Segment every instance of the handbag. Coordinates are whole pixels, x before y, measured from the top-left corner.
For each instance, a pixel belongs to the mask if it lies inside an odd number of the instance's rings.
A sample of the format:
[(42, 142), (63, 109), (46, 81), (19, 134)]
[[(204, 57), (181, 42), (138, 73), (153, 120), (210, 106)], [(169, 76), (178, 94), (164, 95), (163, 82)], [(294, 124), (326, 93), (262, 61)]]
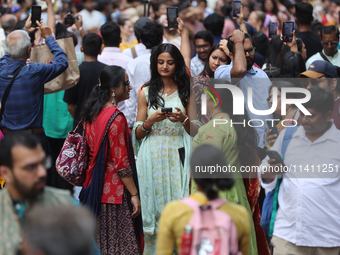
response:
[(16, 77), (17, 77), (21, 70), (24, 66), (23, 64), (16, 69), (15, 70), (13, 74), (12, 79), (6, 88), (1, 101), (0, 119), (0, 123), (1, 121), (4, 113), (5, 105), (6, 101), (12, 86)]
[(86, 176), (86, 171), (88, 164), (88, 148), (85, 137), (76, 132), (83, 121), (83, 118), (76, 127), (74, 131), (70, 131), (66, 139), (58, 157), (56, 161), (56, 169), (59, 175), (64, 179), (71, 184), (75, 186), (82, 186)]
[[(66, 38), (64, 39), (60, 39), (56, 40), (59, 46), (63, 49), (67, 56), (68, 62), (69, 63), (68, 67), (64, 72), (48, 83), (44, 84), (44, 94), (56, 93), (60, 91), (65, 90), (74, 86), (79, 82), (80, 74), (78, 64), (74, 47), (73, 38)], [(55, 59), (50, 50), (46, 44), (40, 44), (34, 47), (33, 47), (31, 52), (30, 59), (32, 64), (36, 62), (48, 64)]]
[[(282, 178), (278, 178), (277, 181), (276, 186), (273, 191), (268, 192), (268, 193), (265, 198), (263, 203), (261, 219), (260, 224), (264, 231), (267, 237), (272, 238), (273, 234), (274, 227), (276, 215), (277, 211), (279, 207), (278, 199), (278, 195), (281, 183), (282, 183)], [(285, 131), (285, 135), (282, 142), (282, 152), (281, 156), (283, 160), (288, 146), (294, 134), (298, 128), (298, 126), (288, 126)]]

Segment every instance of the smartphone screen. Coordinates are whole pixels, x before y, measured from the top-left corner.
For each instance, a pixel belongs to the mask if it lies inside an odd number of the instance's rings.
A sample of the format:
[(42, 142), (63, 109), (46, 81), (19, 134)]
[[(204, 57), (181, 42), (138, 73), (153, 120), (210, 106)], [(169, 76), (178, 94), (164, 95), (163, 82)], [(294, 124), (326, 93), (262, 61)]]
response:
[(275, 22), (270, 22), (269, 25), (269, 38), (273, 38), (271, 37), (277, 34), (277, 23)]
[(283, 42), (292, 42), (293, 37), (292, 33), (293, 35), (294, 26), (294, 22), (290, 21), (286, 22), (283, 22), (283, 27), (282, 32)]
[(177, 20), (178, 14), (178, 8), (176, 7), (167, 7), (167, 16), (168, 24), (168, 28), (178, 28), (178, 24)]
[(37, 27), (36, 21), (39, 21), (40, 23), (41, 17), (41, 6), (39, 6), (33, 5), (32, 8), (32, 14), (31, 18), (32, 24), (31, 26), (33, 27)]
[(232, 11), (233, 17), (238, 17), (238, 14), (240, 14), (241, 1), (237, 0), (233, 0), (232, 5)]

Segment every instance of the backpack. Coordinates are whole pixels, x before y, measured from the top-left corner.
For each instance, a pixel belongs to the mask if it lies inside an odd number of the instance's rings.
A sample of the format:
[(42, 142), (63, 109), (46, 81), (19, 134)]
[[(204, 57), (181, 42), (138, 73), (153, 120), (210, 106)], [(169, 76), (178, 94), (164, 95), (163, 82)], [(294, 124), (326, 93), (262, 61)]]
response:
[(189, 206), (194, 212), (190, 220), (189, 224), (193, 229), (193, 238), (191, 248), (191, 255), (213, 255), (217, 254), (222, 255), (243, 255), (238, 249), (238, 236), (236, 227), (230, 215), (220, 210), (217, 209), (229, 201), (219, 198), (209, 201), (206, 205), (202, 205), (192, 197), (189, 197), (181, 200), (181, 202)]
[[(272, 238), (273, 234), (274, 227), (276, 215), (277, 211), (279, 207), (278, 200), (278, 194), (279, 190), (282, 180), (282, 178), (277, 178), (277, 181), (276, 186), (273, 191), (268, 192), (264, 200), (262, 208), (262, 212), (260, 224), (264, 231), (267, 237)], [(298, 126), (290, 126), (286, 128), (284, 136), (282, 143), (282, 149), (281, 157), (284, 161), (284, 157), (289, 144), (294, 134), (298, 128)]]

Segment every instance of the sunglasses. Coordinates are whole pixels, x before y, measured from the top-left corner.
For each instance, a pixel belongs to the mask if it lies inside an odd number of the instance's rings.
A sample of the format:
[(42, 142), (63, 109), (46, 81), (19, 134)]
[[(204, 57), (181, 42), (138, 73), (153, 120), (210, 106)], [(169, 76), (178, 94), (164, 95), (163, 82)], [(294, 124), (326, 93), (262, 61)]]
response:
[(333, 47), (338, 45), (338, 42), (336, 41), (322, 41), (322, 43), (324, 46), (328, 46), (330, 43), (332, 47), (333, 45)]

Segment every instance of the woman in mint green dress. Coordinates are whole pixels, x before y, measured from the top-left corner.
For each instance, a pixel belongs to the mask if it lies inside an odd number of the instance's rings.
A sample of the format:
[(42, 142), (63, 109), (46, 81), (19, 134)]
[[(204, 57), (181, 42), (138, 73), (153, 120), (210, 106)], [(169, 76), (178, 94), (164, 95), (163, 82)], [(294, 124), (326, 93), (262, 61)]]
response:
[[(239, 170), (242, 164), (244, 166), (258, 165), (258, 157), (255, 150), (256, 142), (256, 134), (254, 130), (246, 124), (245, 127), (241, 124), (231, 125), (231, 121), (241, 123), (245, 118), (247, 124), (248, 119), (246, 115), (241, 116), (233, 115), (233, 100), (231, 92), (227, 89), (216, 89), (217, 93), (221, 97), (222, 106), (216, 96), (216, 103), (207, 95), (207, 111), (212, 117), (212, 119), (198, 130), (198, 134), (193, 138), (193, 149), (203, 144), (210, 144), (215, 146), (223, 152), (230, 167), (233, 167)], [(240, 172), (234, 174), (235, 185), (228, 191), (224, 192), (220, 192), (220, 196), (238, 204), (242, 205), (247, 209), (251, 223), (250, 255), (258, 255), (257, 247), (256, 235), (251, 208), (249, 204), (246, 189), (242, 177), (249, 178), (249, 177), (242, 176)], [(192, 183), (191, 191), (196, 192), (196, 187), (195, 183)]]
[[(158, 225), (158, 220), (165, 205), (171, 201), (180, 199), (189, 195), (189, 182), (190, 174), (189, 170), (190, 144), (191, 139), (189, 133), (197, 134), (198, 127), (190, 121), (196, 117), (190, 115), (190, 79), (186, 69), (185, 61), (177, 47), (171, 44), (160, 44), (151, 56), (151, 78), (149, 83), (140, 91), (138, 99), (138, 109), (136, 122), (133, 129), (133, 137), (135, 152), (137, 156), (137, 168), (141, 200), (144, 236), (145, 243), (144, 254), (156, 254), (156, 241)], [(160, 110), (164, 107), (171, 108), (172, 112), (167, 113)], [(179, 148), (184, 154), (182, 160), (179, 152)]]

